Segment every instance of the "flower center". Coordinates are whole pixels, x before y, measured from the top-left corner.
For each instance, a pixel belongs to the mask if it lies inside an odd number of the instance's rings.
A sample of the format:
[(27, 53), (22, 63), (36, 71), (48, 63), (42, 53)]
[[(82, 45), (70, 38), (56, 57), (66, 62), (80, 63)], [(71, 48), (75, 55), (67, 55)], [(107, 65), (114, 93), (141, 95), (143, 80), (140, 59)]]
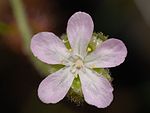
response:
[(75, 63), (75, 67), (78, 69), (82, 68), (83, 66), (83, 61), (81, 59), (77, 59)]
[(78, 74), (80, 69), (83, 68), (84, 65), (82, 60), (80, 58), (76, 58), (78, 59), (74, 60), (73, 64), (71, 66), (71, 71), (70, 69), (71, 73), (73, 73), (76, 78)]

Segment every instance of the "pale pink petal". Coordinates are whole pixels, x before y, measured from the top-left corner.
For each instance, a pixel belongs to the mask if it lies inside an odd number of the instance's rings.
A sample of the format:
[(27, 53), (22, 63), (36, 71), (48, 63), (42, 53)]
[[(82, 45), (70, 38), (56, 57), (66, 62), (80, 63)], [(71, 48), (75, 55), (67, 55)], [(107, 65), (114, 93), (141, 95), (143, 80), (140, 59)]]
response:
[(70, 71), (70, 68), (64, 68), (50, 75), (43, 80), (40, 84), (38, 90), (38, 95), (41, 101), (45, 103), (56, 103), (63, 99), (67, 93), (73, 81), (74, 77)]
[(49, 64), (61, 64), (64, 59), (67, 58), (68, 54), (67, 50), (65, 46), (61, 40), (54, 34), (50, 32), (41, 32), (33, 36), (33, 38), (31, 40), (31, 49), (34, 55), (42, 61)]
[(89, 68), (93, 68), (97, 67), (102, 68), (114, 67), (119, 65), (124, 62), (125, 58), (127, 54), (127, 50), (125, 45), (124, 44), (121, 40), (115, 39), (111, 38), (113, 39), (109, 39), (103, 42), (95, 51), (90, 54), (85, 58), (86, 66), (91, 67)]
[(85, 100), (88, 104), (93, 105), (99, 108), (104, 108), (108, 106), (109, 106), (113, 99), (113, 93), (112, 95), (113, 89), (111, 85), (107, 79), (106, 79), (101, 75), (87, 68), (84, 69), (86, 70), (80, 71), (79, 76), (81, 81), (82, 89), (84, 97)]
[(73, 50), (73, 52), (76, 56), (77, 55), (84, 57), (87, 54), (86, 51), (87, 46), (92, 36), (94, 26), (91, 16), (89, 14), (82, 12), (78, 12), (76, 13), (70, 17), (69, 21), (68, 22), (67, 29), (67, 33), (69, 41)]

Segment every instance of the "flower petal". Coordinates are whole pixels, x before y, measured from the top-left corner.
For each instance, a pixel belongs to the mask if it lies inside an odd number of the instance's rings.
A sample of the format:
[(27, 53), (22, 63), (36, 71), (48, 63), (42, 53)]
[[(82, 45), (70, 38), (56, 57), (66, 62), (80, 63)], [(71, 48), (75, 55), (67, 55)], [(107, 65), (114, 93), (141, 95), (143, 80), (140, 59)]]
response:
[(127, 54), (127, 50), (125, 45), (124, 44), (121, 40), (115, 39), (111, 38), (113, 39), (109, 39), (102, 43), (95, 51), (90, 54), (85, 58), (85, 62), (87, 62), (86, 65), (87, 66), (91, 68), (95, 68), (96, 67), (103, 68), (114, 67), (119, 65), (124, 62), (125, 58)]
[(69, 41), (75, 55), (78, 55), (83, 57), (88, 53), (86, 52), (87, 46), (92, 36), (94, 26), (91, 16), (89, 14), (82, 12), (78, 12), (76, 13), (70, 17), (70, 18), (68, 22), (67, 29), (67, 33)]
[(107, 79), (106, 79), (101, 75), (95, 72), (94, 72), (87, 68), (84, 69), (86, 70), (80, 71), (79, 76), (81, 81), (82, 89), (85, 101), (89, 104), (93, 105), (99, 108), (103, 108), (107, 107), (111, 103), (113, 99), (113, 95), (112, 93), (113, 89), (111, 85)]
[(34, 55), (36, 56), (42, 61), (49, 64), (62, 64), (62, 62), (65, 58), (66, 57), (68, 56), (68, 53), (66, 48), (62, 41), (54, 34), (50, 32), (41, 32), (33, 36), (32, 40), (31, 41), (31, 49)]
[(50, 75), (43, 80), (40, 84), (38, 90), (38, 95), (41, 101), (45, 103), (56, 103), (63, 99), (67, 93), (73, 81), (74, 77), (70, 71), (70, 68), (64, 68)]

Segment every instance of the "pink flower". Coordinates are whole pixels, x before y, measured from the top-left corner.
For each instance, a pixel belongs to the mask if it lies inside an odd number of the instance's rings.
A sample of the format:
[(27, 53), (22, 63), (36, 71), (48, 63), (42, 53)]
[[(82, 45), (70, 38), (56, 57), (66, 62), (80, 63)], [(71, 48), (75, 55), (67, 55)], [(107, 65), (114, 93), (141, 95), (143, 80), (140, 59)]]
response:
[(89, 54), (87, 52), (87, 47), (90, 40), (92, 36), (94, 25), (91, 17), (89, 14), (82, 12), (78, 12), (73, 14), (69, 20), (67, 26), (67, 34), (72, 50), (71, 52), (67, 49), (61, 39), (60, 39), (54, 34), (50, 32), (41, 32), (33, 36), (31, 43), (31, 49), (34, 55), (39, 59), (44, 62), (48, 64), (61, 64), (65, 65), (65, 67), (54, 73), (46, 77), (40, 84), (38, 90), (38, 95), (41, 101), (45, 103), (56, 103), (63, 99), (69, 90), (76, 75), (79, 75), (80, 80), (83, 94), (86, 102), (99, 108), (104, 108), (108, 106), (112, 102), (113, 98), (113, 88), (108, 80), (98, 73), (91, 69), (94, 68), (105, 68), (114, 67), (119, 65), (124, 62), (125, 58), (127, 54), (127, 50), (123, 42), (117, 39), (112, 38), (105, 41), (96, 48), (96, 50)]

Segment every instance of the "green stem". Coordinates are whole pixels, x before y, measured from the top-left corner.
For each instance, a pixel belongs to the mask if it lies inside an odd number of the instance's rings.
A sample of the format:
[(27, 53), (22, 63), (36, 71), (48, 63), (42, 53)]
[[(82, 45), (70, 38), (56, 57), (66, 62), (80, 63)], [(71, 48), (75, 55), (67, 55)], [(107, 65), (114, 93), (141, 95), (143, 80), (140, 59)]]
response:
[(12, 7), (15, 18), (19, 29), (23, 40), (23, 49), (25, 53), (26, 54), (30, 54), (30, 51), (29, 46), (30, 48), (29, 44), (30, 44), (31, 31), (28, 24), (25, 11), (24, 8), (24, 7), (21, 0), (9, 0)]
[(42, 74), (46, 74), (46, 76), (49, 72), (48, 73), (49, 65), (47, 65), (36, 59), (32, 54), (30, 50), (30, 44), (32, 33), (31, 35), (31, 30), (27, 21), (27, 17), (24, 9), (25, 9), (23, 5), (21, 0), (9, 0), (12, 7), (15, 18), (19, 29), (21, 34), (21, 38), (23, 39), (23, 52), (27, 55), (28, 55), (31, 61), (39, 73), (40, 72)]

